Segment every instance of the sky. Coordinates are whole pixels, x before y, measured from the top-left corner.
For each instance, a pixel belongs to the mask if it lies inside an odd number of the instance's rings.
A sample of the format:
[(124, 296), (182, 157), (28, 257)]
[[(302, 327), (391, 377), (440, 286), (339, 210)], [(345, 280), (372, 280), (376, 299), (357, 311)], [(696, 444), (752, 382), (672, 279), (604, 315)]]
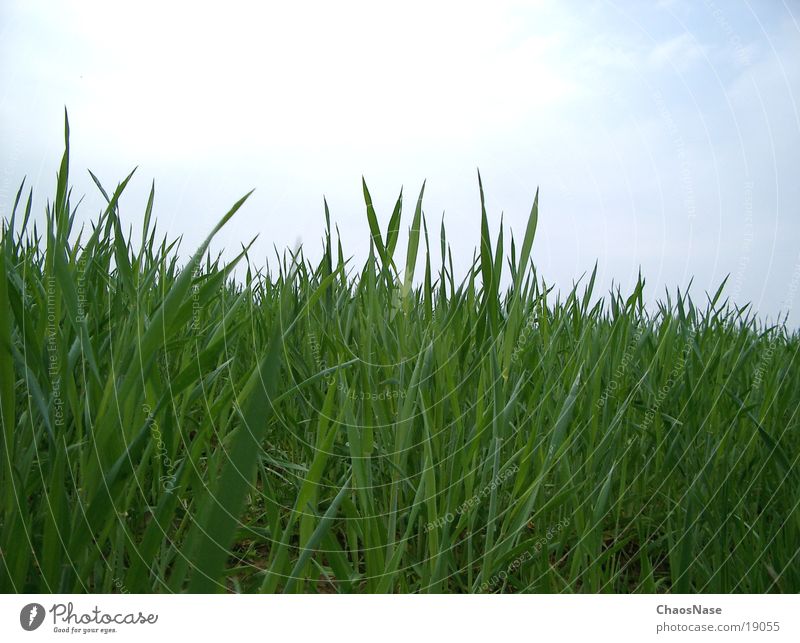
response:
[(123, 222), (139, 227), (152, 180), (156, 188), (154, 215), (163, 234), (183, 237), (181, 251), (187, 256), (239, 196), (256, 187), (252, 198), (217, 238), (213, 247), (231, 256), (254, 237), (253, 261), (263, 264), (279, 249), (301, 243), (311, 257), (321, 254), (325, 196), (347, 252), (362, 261), (370, 244), (360, 180), (365, 177), (384, 228), (401, 187), (406, 205), (400, 253), (421, 184), (426, 179), (424, 210), (434, 237), (444, 216), (457, 272), (464, 275), (479, 240), (480, 205), (476, 170), (481, 169), (492, 233), (504, 222), (521, 239), (535, 192), (540, 189), (539, 226), (532, 256), (541, 277), (563, 290), (598, 264), (598, 288), (631, 291), (641, 268), (650, 302), (693, 282), (691, 292), (701, 303), (729, 275), (725, 293), (740, 305), (750, 302), (766, 323), (788, 312), (790, 326), (800, 326), (800, 2), (733, 2), (714, 0), (642, 2), (580, 1), (419, 2), (167, 3), (5, 1), (0, 4), (0, 215), (6, 217), (23, 176), (34, 188), (36, 213), (52, 195), (63, 146), (63, 110), (70, 112), (73, 194), (85, 197), (76, 217), (79, 225), (97, 218), (103, 203), (86, 170), (91, 169), (109, 189), (138, 167), (120, 206)]

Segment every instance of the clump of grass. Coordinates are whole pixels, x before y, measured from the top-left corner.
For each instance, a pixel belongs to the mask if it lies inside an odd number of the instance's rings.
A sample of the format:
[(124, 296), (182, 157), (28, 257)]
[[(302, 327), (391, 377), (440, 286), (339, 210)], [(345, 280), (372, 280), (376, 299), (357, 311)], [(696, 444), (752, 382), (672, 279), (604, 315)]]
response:
[[(795, 592), (800, 591), (798, 485), (800, 382), (797, 335), (780, 326), (764, 328), (750, 312), (722, 301), (722, 287), (700, 307), (680, 291), (649, 312), (643, 304), (643, 279), (631, 295), (593, 296), (595, 274), (563, 297), (554, 294), (530, 263), (539, 207), (536, 199), (521, 245), (490, 237), (481, 184), (481, 248), (471, 269), (457, 280), (443, 227), (440, 236), (442, 262), (434, 262), (420, 191), (412, 217), (404, 266), (396, 255), (403, 207), (400, 196), (384, 232), (365, 183), (363, 187), (373, 251), (359, 272), (352, 269), (332, 231), (327, 207), (323, 259), (311, 263), (299, 249), (265, 272), (252, 267), (246, 249), (229, 264), (207, 255), (208, 241), (181, 267), (174, 242), (157, 235), (151, 191), (138, 248), (126, 237), (117, 202), (130, 177), (105, 196), (109, 205), (90, 229), (75, 230), (67, 146), (43, 230), (31, 221), (31, 192), (4, 217), (0, 269), (0, 412), (3, 434), (0, 468), (0, 590), (23, 592), (285, 591), (290, 592)], [(245, 196), (221, 219), (211, 236), (245, 203)], [(240, 263), (247, 277), (233, 278)]]

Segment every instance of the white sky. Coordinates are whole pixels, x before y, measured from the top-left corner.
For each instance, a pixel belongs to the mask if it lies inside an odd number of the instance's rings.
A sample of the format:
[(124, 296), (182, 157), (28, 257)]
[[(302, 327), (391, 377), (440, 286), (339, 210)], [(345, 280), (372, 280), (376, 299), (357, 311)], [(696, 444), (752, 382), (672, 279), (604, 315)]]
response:
[(425, 209), (438, 252), (438, 226), (443, 211), (458, 268), (466, 269), (479, 238), (479, 209), (476, 168), (480, 166), (495, 233), (501, 216), (521, 237), (536, 187), (540, 186), (540, 226), (533, 254), (543, 277), (565, 289), (599, 259), (599, 285), (606, 289), (613, 280), (630, 290), (641, 265), (651, 299), (694, 278), (693, 294), (700, 299), (731, 273), (727, 294), (740, 303), (751, 301), (766, 319), (800, 305), (800, 38), (800, 8), (796, 3), (699, 1), (625, 2), (372, 2), (284, 3), (44, 2), (27, 0), (0, 4), (0, 213), (5, 217), (23, 175), (34, 185), (39, 211), (52, 191), (61, 152), (64, 105), (71, 115), (74, 192), (87, 195), (78, 219), (96, 218), (101, 202), (85, 170), (90, 167), (110, 189), (136, 165), (140, 166), (121, 207), (123, 219), (138, 227), (152, 178), (156, 181), (156, 215), (162, 230), (183, 237), (187, 254), (237, 198), (254, 186), (253, 198), (221, 234), (215, 247), (235, 250), (258, 233), (257, 256), (302, 240), (310, 254), (317, 256), (324, 223), (322, 196), (326, 195), (346, 250), (362, 259), (369, 242), (360, 182), (365, 175), (384, 227), (400, 187), (405, 186), (405, 232), (422, 179), (427, 179)]

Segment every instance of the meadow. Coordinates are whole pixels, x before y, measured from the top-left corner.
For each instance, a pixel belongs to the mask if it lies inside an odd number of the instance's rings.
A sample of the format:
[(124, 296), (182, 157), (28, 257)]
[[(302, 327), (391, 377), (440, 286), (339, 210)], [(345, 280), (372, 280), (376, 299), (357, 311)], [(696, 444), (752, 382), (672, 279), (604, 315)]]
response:
[[(538, 216), (538, 193), (521, 239), (506, 231), (492, 238), (481, 187), (475, 214), (482, 240), (466, 275), (456, 275), (444, 225), (431, 230), (422, 209), (425, 185), (405, 213), (402, 194), (392, 213), (375, 213), (367, 186), (363, 186), (372, 250), (364, 265), (354, 266), (325, 207), (321, 261), (289, 249), (266, 266), (252, 259), (247, 246), (230, 262), (208, 253), (211, 238), (246, 204), (246, 196), (235, 204), (191, 257), (179, 257), (177, 242), (158, 234), (152, 191), (135, 244), (117, 204), (130, 176), (111, 191), (96, 183), (109, 205), (90, 226), (77, 227), (69, 179), (69, 130), (55, 192), (37, 226), (28, 187), (21, 188), (10, 212), (3, 212), (0, 271), (0, 409), (3, 436), (0, 463), (0, 589), (4, 592), (621, 592), (800, 592), (800, 378), (798, 334), (781, 324), (766, 326), (752, 310), (727, 301), (724, 284), (698, 302), (679, 290), (665, 293), (660, 305), (645, 306), (643, 277), (631, 292), (596, 293), (594, 271), (561, 295), (544, 281), (531, 261)], [(405, 256), (397, 251), (401, 233), (408, 235)]]

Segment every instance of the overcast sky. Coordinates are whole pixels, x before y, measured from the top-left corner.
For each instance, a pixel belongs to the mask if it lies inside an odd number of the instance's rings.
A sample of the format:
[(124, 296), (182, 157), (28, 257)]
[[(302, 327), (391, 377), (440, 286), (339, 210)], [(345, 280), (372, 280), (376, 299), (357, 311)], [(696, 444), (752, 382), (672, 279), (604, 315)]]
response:
[(136, 165), (140, 166), (121, 207), (124, 221), (139, 225), (151, 179), (156, 181), (156, 216), (163, 232), (183, 236), (187, 254), (237, 198), (255, 186), (253, 198), (221, 234), (215, 247), (234, 250), (258, 233), (257, 256), (301, 241), (317, 256), (324, 223), (322, 199), (325, 194), (347, 250), (362, 259), (369, 242), (360, 182), (365, 175), (384, 227), (399, 189), (404, 187), (407, 226), (420, 185), (426, 178), (425, 212), (437, 235), (443, 212), (458, 268), (465, 269), (477, 244), (480, 220), (476, 168), (480, 167), (495, 233), (501, 217), (521, 237), (536, 187), (540, 187), (540, 225), (533, 256), (546, 280), (564, 288), (599, 261), (599, 284), (606, 289), (612, 280), (630, 290), (641, 265), (651, 300), (694, 279), (693, 293), (700, 299), (730, 273), (728, 293), (737, 303), (752, 302), (766, 320), (800, 305), (800, 10), (797, 2), (664, 1), (660, 2), (396, 2), (259, 3), (55, 2), (0, 2), (0, 213), (5, 216), (23, 175), (35, 186), (38, 210), (52, 192), (62, 147), (63, 107), (68, 107), (72, 131), (72, 177), (77, 195), (87, 195), (78, 217), (82, 223), (97, 216), (101, 202), (85, 169), (92, 169), (110, 189)]

